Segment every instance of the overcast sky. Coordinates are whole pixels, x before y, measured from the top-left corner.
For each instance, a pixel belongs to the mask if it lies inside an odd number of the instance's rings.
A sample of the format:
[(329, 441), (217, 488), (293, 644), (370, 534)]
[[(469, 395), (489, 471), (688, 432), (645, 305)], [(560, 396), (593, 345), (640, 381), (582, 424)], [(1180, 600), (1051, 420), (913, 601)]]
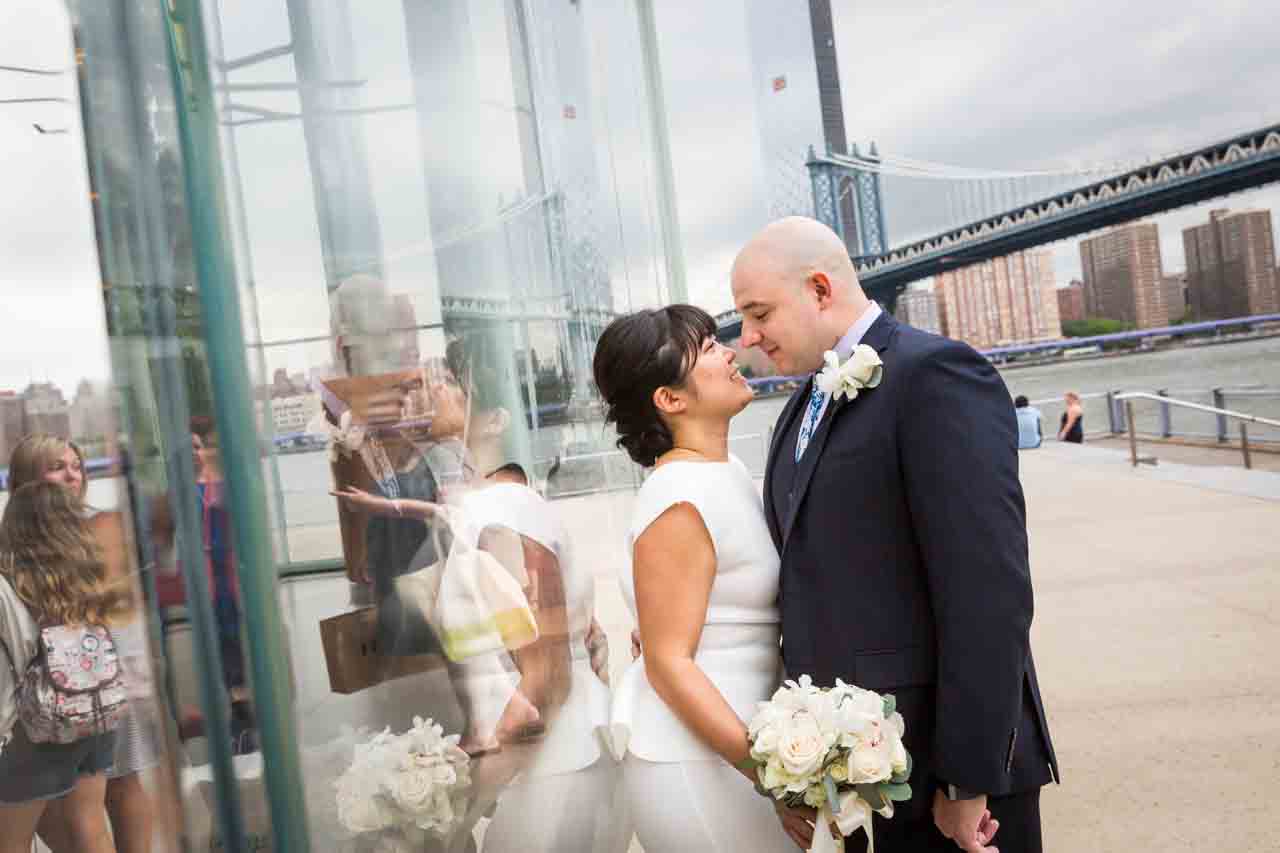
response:
[[(1280, 68), (1271, 3), (1158, 0), (993, 3), (982, 0), (833, 0), (847, 128), (850, 141), (876, 140), (883, 152), (964, 166), (1003, 169), (1063, 168), (1167, 152), (1280, 120), (1275, 100)], [(737, 247), (789, 197), (808, 193), (802, 162), (806, 144), (821, 145), (805, 0), (656, 0), (678, 199), (692, 300), (714, 311), (728, 307), (727, 271)], [(105, 378), (105, 344), (81, 143), (71, 105), (0, 105), (0, 324), (0, 388), (21, 388), (30, 379), (52, 378), (70, 392), (79, 377)], [(57, 0), (5, 0), (0, 15), (0, 65), (68, 68), (70, 40)], [(44, 78), (0, 72), (0, 98), (73, 97), (70, 77)], [(1160, 219), (1165, 268), (1182, 269), (1180, 228), (1206, 218), (1205, 205)], [(922, 211), (936, 214), (943, 202), (903, 189), (890, 221)], [(1079, 274), (1078, 249), (1071, 241), (1054, 247), (1060, 283)], [(1214, 204), (1280, 208), (1280, 192), (1270, 187)], [(614, 128), (629, 120), (621, 97), (608, 106)], [(70, 133), (39, 135), (34, 124)], [(627, 180), (627, 174), (603, 175), (606, 184)], [(771, 82), (781, 75), (788, 84), (776, 93)]]

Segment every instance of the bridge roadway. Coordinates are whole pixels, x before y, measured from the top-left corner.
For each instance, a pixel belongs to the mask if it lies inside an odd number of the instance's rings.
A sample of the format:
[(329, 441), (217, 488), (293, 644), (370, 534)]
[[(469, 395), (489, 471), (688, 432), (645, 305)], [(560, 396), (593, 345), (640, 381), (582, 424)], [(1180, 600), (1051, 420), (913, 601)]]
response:
[[(1022, 454), (1036, 596), (1034, 648), (1064, 779), (1043, 793), (1046, 851), (1271, 851), (1280, 835), (1280, 810), (1273, 809), (1271, 789), (1280, 775), (1280, 668), (1276, 661), (1280, 632), (1280, 540), (1273, 532), (1280, 515), (1280, 474), (1242, 470), (1233, 454), (1223, 453), (1223, 466), (1181, 465), (1163, 458), (1159, 467), (1132, 469), (1122, 449), (1052, 443)], [(559, 501), (579, 543), (579, 558), (597, 567), (599, 613), (610, 637), (615, 674), (626, 664), (631, 621), (617, 591), (614, 571), (624, 558), (620, 545), (631, 497), (623, 494)]]

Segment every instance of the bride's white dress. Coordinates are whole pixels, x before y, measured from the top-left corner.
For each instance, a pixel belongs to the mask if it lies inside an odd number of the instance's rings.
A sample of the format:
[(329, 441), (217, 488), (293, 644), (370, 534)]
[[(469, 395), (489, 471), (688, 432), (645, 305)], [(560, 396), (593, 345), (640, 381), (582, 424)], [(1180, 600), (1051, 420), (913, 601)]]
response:
[[(776, 604), (780, 563), (765, 521), (761, 497), (749, 472), (742, 462), (733, 457), (725, 463), (672, 462), (656, 469), (639, 490), (628, 534), (628, 553), (636, 540), (667, 508), (687, 503), (699, 512), (716, 550), (717, 570), (695, 661), (744, 721), (749, 720), (758, 702), (770, 698), (780, 680), (779, 615)], [(784, 833), (769, 802), (756, 793), (743, 777), (685, 727), (647, 682), (642, 657), (629, 667), (617, 687), (613, 703), (611, 733), (614, 749), (623, 760), (623, 783), (638, 838), (644, 849), (658, 853), (726, 850), (735, 853), (771, 853), (796, 849)], [(623, 595), (634, 616), (636, 610), (633, 575), (629, 566), (621, 578)]]

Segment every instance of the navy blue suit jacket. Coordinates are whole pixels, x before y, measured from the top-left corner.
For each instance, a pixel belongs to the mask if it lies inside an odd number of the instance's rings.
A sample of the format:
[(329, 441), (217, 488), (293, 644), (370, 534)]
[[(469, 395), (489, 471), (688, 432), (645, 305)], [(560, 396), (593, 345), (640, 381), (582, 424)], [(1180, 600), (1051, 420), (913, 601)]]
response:
[(1017, 425), (1012, 401), (996, 369), (969, 346), (904, 326), (885, 313), (870, 327), (862, 342), (877, 349), (885, 367), (881, 384), (851, 400), (832, 401), (799, 464), (794, 461), (795, 440), (810, 388), (806, 385), (790, 399), (775, 429), (765, 480), (766, 517), (782, 560), (780, 591), (784, 660), (790, 678), (806, 673), (825, 686), (838, 678), (865, 688), (894, 694), (907, 726), (905, 742), (915, 761), (908, 816), (924, 817), (938, 782), (997, 797), (1039, 788), (1058, 774), (1029, 644), (1033, 607), (1023, 495), (1018, 474)]

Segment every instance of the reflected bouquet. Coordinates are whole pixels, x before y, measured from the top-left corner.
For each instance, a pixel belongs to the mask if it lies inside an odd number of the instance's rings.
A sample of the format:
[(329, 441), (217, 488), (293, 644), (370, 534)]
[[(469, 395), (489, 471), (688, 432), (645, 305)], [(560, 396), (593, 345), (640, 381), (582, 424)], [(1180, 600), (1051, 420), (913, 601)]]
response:
[(367, 742), (356, 745), (351, 765), (333, 784), (336, 792), (338, 820), (345, 831), (358, 835), (377, 833), (375, 850), (419, 849), (427, 837), (447, 838), (465, 815), (467, 791), (471, 783), (468, 755), (458, 747), (458, 735), (444, 736), (442, 728), (431, 720), (415, 717), (413, 726), (403, 734), (395, 735), (388, 729), (373, 735)]
[(833, 688), (818, 688), (807, 675), (780, 687), (769, 701), (761, 702), (748, 727), (751, 765), (762, 791), (790, 806), (810, 806), (820, 811), (811, 851), (835, 851), (843, 847), (825, 828), (834, 823), (845, 836), (862, 827), (868, 835), (868, 852), (873, 850), (872, 813), (893, 816), (893, 803), (910, 799), (911, 758), (902, 742), (906, 724), (896, 711), (894, 697), (851, 686), (839, 680)]

